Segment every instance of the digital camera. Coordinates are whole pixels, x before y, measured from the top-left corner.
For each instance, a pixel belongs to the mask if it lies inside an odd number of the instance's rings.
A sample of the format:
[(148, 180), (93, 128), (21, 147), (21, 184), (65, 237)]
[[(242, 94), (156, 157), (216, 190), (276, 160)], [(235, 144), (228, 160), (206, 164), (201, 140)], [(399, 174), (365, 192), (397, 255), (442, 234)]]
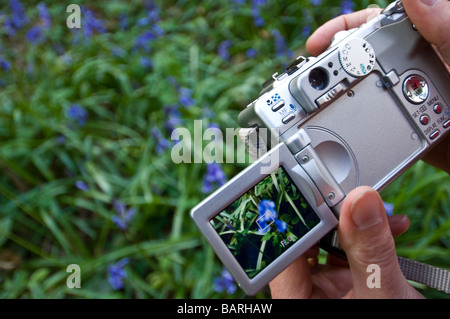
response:
[[(289, 65), (282, 75), (276, 74), (265, 84), (260, 96), (240, 113), (238, 120), (251, 146), (269, 150), (265, 154), (190, 211), (191, 216), (232, 275), (247, 294), (255, 294), (299, 256), (329, 234), (337, 227), (341, 203), (351, 190), (361, 185), (366, 185), (380, 191), (450, 133), (450, 77), (447, 69), (430, 44), (424, 40), (406, 14), (400, 1), (391, 4), (377, 16), (359, 28), (336, 34), (328, 50), (316, 58), (298, 58)], [(269, 134), (261, 134), (265, 128)]]

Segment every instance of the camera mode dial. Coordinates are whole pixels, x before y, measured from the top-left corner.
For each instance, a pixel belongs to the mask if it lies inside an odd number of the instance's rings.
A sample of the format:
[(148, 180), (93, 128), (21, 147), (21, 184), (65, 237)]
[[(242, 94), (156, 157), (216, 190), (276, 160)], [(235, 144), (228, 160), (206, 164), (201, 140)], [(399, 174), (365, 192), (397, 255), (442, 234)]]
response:
[(345, 71), (350, 75), (357, 78), (362, 77), (370, 73), (373, 69), (375, 65), (375, 53), (372, 47), (368, 42), (363, 39), (359, 38), (354, 38), (347, 41), (340, 46), (339, 51), (339, 59), (342, 66)]

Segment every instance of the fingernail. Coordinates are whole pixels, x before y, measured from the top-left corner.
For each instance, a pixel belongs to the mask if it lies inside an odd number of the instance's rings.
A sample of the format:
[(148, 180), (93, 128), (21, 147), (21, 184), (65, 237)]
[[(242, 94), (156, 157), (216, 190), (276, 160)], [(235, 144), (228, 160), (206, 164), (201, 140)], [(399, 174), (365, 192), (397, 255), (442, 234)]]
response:
[(436, 3), (439, 0), (421, 0), (423, 4), (424, 4), (428, 6), (433, 7)]
[(382, 221), (382, 211), (379, 196), (375, 190), (368, 190), (359, 196), (353, 203), (351, 207), (351, 216), (354, 223), (359, 229), (366, 229), (375, 225)]

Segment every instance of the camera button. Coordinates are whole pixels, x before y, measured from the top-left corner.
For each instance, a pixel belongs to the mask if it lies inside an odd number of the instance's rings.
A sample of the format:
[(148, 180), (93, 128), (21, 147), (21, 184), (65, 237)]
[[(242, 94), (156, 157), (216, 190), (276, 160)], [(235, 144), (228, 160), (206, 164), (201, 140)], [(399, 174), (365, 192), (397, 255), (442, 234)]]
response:
[(295, 114), (294, 113), (290, 113), (290, 114), (283, 118), (282, 121), (285, 124), (289, 123), (291, 121), (295, 118)]
[(433, 106), (433, 109), (436, 114), (438, 114), (442, 113), (443, 109), (441, 105), (439, 104), (437, 104)]
[(275, 112), (279, 110), (283, 107), (285, 106), (285, 105), (284, 101), (281, 101), (279, 102), (273, 106), (271, 107), (273, 108), (271, 108), (273, 112)]
[(412, 75), (405, 80), (403, 84), (403, 91), (404, 95), (408, 101), (414, 104), (419, 104), (423, 103), (427, 100), (429, 93), (429, 88), (427, 83), (425, 79), (420, 76), (416, 75)]
[(422, 115), (420, 118), (420, 123), (423, 125), (428, 125), (430, 122), (430, 117), (427, 115)]
[(437, 138), (440, 134), (440, 131), (438, 130), (436, 130), (430, 134), (429, 137), (432, 141), (433, 140)]
[(446, 121), (443, 125), (444, 128), (446, 129), (450, 127), (450, 119)]

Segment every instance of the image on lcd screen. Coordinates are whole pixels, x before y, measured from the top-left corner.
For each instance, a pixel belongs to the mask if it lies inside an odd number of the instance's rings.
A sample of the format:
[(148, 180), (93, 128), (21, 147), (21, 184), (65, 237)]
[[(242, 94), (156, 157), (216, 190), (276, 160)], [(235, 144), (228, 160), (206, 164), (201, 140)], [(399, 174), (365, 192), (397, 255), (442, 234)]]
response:
[(249, 277), (253, 278), (320, 222), (319, 218), (282, 167), (266, 177), (220, 213), (209, 221)]

